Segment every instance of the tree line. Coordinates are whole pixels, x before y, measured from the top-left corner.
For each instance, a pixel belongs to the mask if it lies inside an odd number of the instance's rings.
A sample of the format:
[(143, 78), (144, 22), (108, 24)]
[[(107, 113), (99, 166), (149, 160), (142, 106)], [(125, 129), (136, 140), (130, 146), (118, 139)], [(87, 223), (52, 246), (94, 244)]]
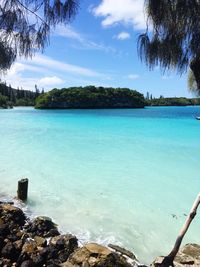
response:
[(7, 85), (6, 82), (4, 82), (0, 81), (0, 107), (6, 108), (16, 106), (34, 106), (36, 98), (42, 93), (44, 93), (43, 89), (40, 93), (40, 91), (36, 85), (35, 86), (35, 91), (26, 90), (17, 88), (17, 89), (12, 88), (11, 85)]
[(12, 88), (11, 85), (8, 85), (4, 82), (0, 82), (0, 107), (6, 108), (16, 106), (34, 106), (37, 108), (127, 108), (131, 108), (149, 106), (183, 106), (200, 105), (200, 98), (171, 97), (165, 97), (161, 95), (160, 97), (156, 98), (148, 92), (145, 97), (140, 93), (135, 90), (133, 90), (126, 88), (108, 88), (91, 86), (79, 87), (74, 87), (59, 89), (55, 88), (48, 92), (44, 93), (44, 89), (40, 91), (35, 84), (35, 91), (26, 90), (17, 88), (17, 89)]
[(194, 98), (178, 97), (165, 97), (161, 95), (159, 96), (161, 97), (154, 97), (151, 93), (147, 92), (145, 97), (146, 105), (149, 106), (191, 106), (200, 105), (200, 98), (198, 97)]
[(194, 98), (176, 97), (171, 97), (165, 98), (161, 96), (160, 98), (154, 98), (147, 100), (146, 101), (147, 105), (150, 106), (191, 106), (200, 105), (200, 98)]
[(39, 96), (36, 100), (36, 108), (51, 108), (49, 109), (56, 108), (64, 109), (71, 108), (82, 108), (80, 109), (89, 108), (143, 108), (145, 105), (145, 100), (143, 95), (135, 90), (133, 90), (126, 88), (109, 88), (90, 86), (84, 87), (75, 87), (59, 89), (54, 89), (50, 91)]

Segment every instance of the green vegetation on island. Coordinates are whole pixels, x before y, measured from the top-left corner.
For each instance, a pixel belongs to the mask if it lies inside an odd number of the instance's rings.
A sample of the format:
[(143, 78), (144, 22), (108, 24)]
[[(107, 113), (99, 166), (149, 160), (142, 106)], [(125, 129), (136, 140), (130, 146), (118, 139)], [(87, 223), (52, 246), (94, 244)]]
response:
[(191, 98), (179, 97), (175, 97), (165, 98), (161, 96), (162, 97), (158, 98), (146, 99), (146, 102), (148, 106), (191, 106), (200, 105), (200, 98)]
[(146, 106), (187, 106), (200, 105), (200, 98), (172, 97), (168, 97), (166, 98), (162, 96), (158, 98), (153, 97), (148, 91), (145, 99), (143, 95), (135, 90), (127, 89), (129, 88), (108, 88), (91, 86), (81, 87), (74, 87), (59, 89), (54, 89), (48, 92), (44, 93), (44, 91), (40, 92), (36, 85), (35, 87), (35, 91), (24, 90), (22, 89), (15, 89), (10, 86), (11, 85), (7, 86), (6, 83), (0, 82), (0, 108), (11, 108), (14, 106), (34, 106), (41, 109), (57, 109), (78, 108), (82, 109), (93, 108), (142, 108)]
[(0, 108), (8, 108), (9, 106), (8, 102), (8, 98), (0, 93)]
[(75, 87), (59, 89), (54, 89), (50, 91), (39, 96), (36, 100), (36, 108), (47, 109), (68, 109), (77, 108), (84, 109), (95, 108), (99, 109), (104, 108), (144, 108), (146, 103), (143, 95), (135, 90), (131, 90), (126, 88), (109, 88), (90, 86), (84, 87)]
[(9, 86), (6, 85), (6, 83), (0, 82), (0, 107), (3, 108), (11, 108), (14, 106), (34, 106), (36, 98), (41, 94), (36, 85), (35, 87), (35, 92), (29, 90), (17, 89), (12, 88), (9, 84)]

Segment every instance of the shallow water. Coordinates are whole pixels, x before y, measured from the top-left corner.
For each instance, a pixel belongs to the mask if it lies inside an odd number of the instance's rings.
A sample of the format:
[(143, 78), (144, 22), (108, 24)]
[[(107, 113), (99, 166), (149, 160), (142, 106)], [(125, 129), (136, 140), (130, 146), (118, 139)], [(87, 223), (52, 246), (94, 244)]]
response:
[[(142, 262), (147, 263), (151, 262), (155, 256), (169, 252), (197, 194), (200, 190), (200, 122), (194, 119), (200, 115), (200, 107), (154, 107), (156, 108), (113, 110), (35, 110), (31, 108), (16, 108), (12, 110), (0, 110), (0, 177), (1, 187), (0, 192), (12, 195), (16, 195), (17, 180), (22, 177), (28, 177), (30, 181), (28, 209), (34, 214), (45, 215), (53, 217), (63, 231), (75, 233), (83, 243), (89, 240), (96, 241), (106, 244), (110, 242), (119, 244), (134, 251)], [(200, 243), (200, 216), (197, 216), (191, 226), (184, 241)]]

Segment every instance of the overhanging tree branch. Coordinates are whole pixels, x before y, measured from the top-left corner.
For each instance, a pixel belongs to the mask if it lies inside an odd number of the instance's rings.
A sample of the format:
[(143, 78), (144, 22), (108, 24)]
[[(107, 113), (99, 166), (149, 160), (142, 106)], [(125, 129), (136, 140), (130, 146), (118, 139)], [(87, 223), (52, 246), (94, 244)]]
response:
[(42, 51), (49, 42), (50, 30), (60, 23), (69, 23), (77, 12), (79, 0), (51, 0), (53, 1), (45, 0), (2, 0), (0, 3), (0, 48), (4, 57), (0, 57), (0, 71), (5, 71), (10, 68), (10, 67), (15, 60), (17, 56), (23, 56), (28, 57), (33, 55), (37, 50)]
[[(199, 69), (200, 63), (200, 22), (199, 18), (200, 10), (200, 1), (192, 0), (183, 1), (177, 0), (170, 1), (160, 0), (145, 0), (145, 9), (147, 12), (147, 23), (146, 32), (140, 35), (138, 42), (138, 51), (141, 59), (143, 59), (151, 69), (155, 66), (160, 66), (162, 70), (176, 69), (181, 74), (188, 70), (189, 65), (192, 70), (197, 84), (197, 89), (200, 93), (200, 73)], [(151, 27), (148, 28), (149, 24)]]
[[(17, 2), (28, 12), (34, 15), (40, 20), (48, 27), (50, 26), (36, 13), (36, 11), (33, 11), (27, 7), (22, 3), (20, 3), (22, 2), (18, 0), (14, 0)], [(40, 9), (43, 4), (42, 2), (40, 6), (38, 9)]]

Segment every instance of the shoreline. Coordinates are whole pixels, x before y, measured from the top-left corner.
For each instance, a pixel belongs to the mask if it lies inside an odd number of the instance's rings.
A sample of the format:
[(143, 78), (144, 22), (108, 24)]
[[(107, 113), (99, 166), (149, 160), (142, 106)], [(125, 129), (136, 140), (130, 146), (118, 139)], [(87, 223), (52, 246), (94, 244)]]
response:
[[(82, 244), (78, 238), (70, 233), (65, 234), (60, 232), (57, 225), (53, 222), (51, 218), (44, 216), (40, 216), (33, 218), (27, 215), (24, 209), (27, 206), (22, 202), (16, 199), (6, 201), (4, 197), (1, 202), (1, 195), (0, 198), (0, 249), (1, 251), (0, 266), (50, 266), (64, 266), (69, 267), (77, 265), (71, 265), (74, 260), (77, 260), (76, 257), (81, 257), (83, 265), (90, 258), (92, 266), (96, 266), (94, 263), (96, 261), (97, 266), (117, 266), (122, 267), (140, 266), (135, 255), (131, 252), (118, 246), (110, 245), (112, 248), (107, 247), (96, 243), (90, 243)], [(4, 240), (2, 245), (2, 239)]]
[[(76, 267), (81, 266), (91, 267), (95, 266), (102, 267), (130, 267), (132, 266), (137, 267), (141, 266), (146, 267), (146, 265), (140, 263), (134, 253), (123, 248), (112, 244), (105, 246), (95, 243), (86, 243), (82, 244), (78, 238), (70, 233), (65, 234), (60, 232), (57, 225), (53, 222), (51, 218), (44, 216), (32, 217), (26, 209), (26, 204), (20, 201), (16, 198), (12, 199), (1, 193), (0, 198), (0, 251), (0, 266), (33, 267), (47, 266), (51, 267), (55, 266), (70, 267)], [(183, 247), (176, 257), (175, 266), (185, 266), (200, 267), (200, 246), (195, 244), (188, 244)], [(162, 259), (162, 257), (158, 257), (150, 266), (155, 267)]]

